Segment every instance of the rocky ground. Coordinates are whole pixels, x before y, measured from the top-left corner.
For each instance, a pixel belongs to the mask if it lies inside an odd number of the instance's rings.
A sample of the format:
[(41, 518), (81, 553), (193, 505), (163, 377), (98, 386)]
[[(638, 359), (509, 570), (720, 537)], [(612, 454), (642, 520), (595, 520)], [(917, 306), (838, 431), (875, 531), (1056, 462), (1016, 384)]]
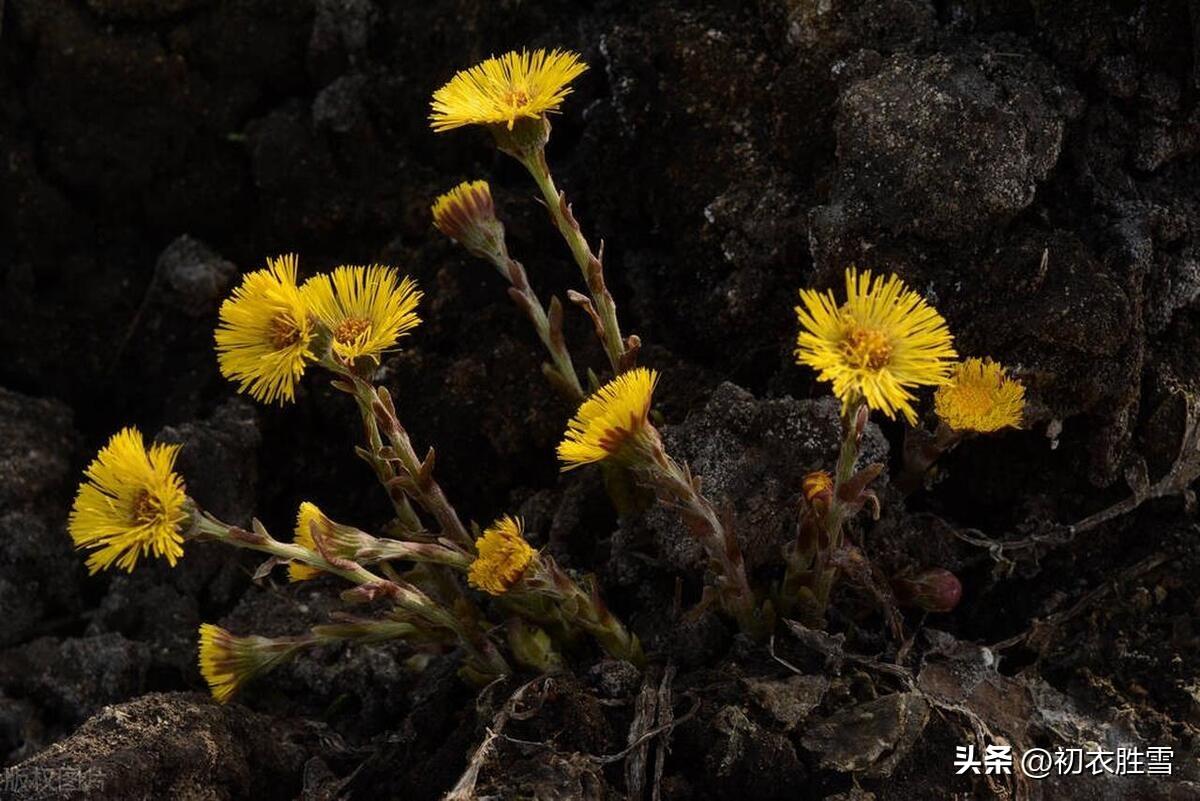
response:
[[(1195, 0), (573, 0), (397, 2), (378, 0), (13, 0), (0, 4), (0, 144), (6, 156), (0, 211), (0, 759), (0, 798), (400, 798), (675, 799), (1200, 799), (1200, 535), (1187, 489), (1200, 464), (1175, 464), (1200, 384), (1200, 3)], [(776, 574), (801, 475), (833, 459), (836, 411), (790, 354), (797, 287), (833, 284), (848, 263), (892, 269), (931, 297), (950, 322), (961, 350), (1018, 365), (1031, 397), (1027, 430), (967, 443), (944, 462), (941, 483), (908, 499), (886, 490), (883, 518), (858, 532), (881, 571), (940, 565), (962, 577), (965, 597), (953, 614), (906, 617), (911, 643), (899, 654), (870, 598), (844, 587), (825, 633), (782, 625), (770, 648), (741, 640), (717, 617), (679, 618), (698, 597), (697, 557), (670, 514), (618, 520), (595, 473), (558, 477), (552, 449), (571, 411), (539, 379), (537, 342), (491, 273), (431, 229), (429, 201), (462, 178), (489, 178), (516, 251), (543, 297), (574, 287), (575, 275), (523, 176), (475, 131), (434, 136), (425, 121), (429, 93), (461, 66), (521, 45), (574, 47), (592, 66), (556, 123), (549, 155), (588, 232), (606, 240), (608, 275), (626, 327), (644, 338), (643, 362), (665, 372), (658, 399), (669, 441), (737, 522), (749, 563), (763, 580)], [(555, 678), (520, 677), (475, 697), (448, 656), (412, 673), (401, 645), (317, 652), (277, 672), (227, 708), (208, 701), (195, 666), (195, 627), (206, 620), (246, 633), (283, 634), (327, 616), (337, 584), (253, 584), (254, 561), (213, 546), (193, 546), (181, 566), (88, 578), (63, 529), (81, 467), (112, 432), (130, 423), (185, 446), (179, 463), (193, 495), (225, 519), (286, 527), (301, 498), (367, 526), (384, 522), (388, 503), (352, 452), (356, 412), (316, 380), (286, 409), (251, 406), (218, 375), (210, 341), (217, 305), (240, 273), (294, 250), (306, 272), (345, 262), (384, 261), (412, 273), (425, 288), (424, 325), (384, 372), (418, 446), (437, 445), (439, 479), (466, 518), (521, 511), (534, 537), (571, 568), (598, 573), (605, 596), (648, 644), (649, 670), (583, 657)], [(1018, 747), (1161, 745), (1175, 749), (1173, 777), (954, 777), (953, 751), (983, 733)], [(582, 318), (570, 315), (567, 334), (580, 362), (603, 363)], [(1063, 528), (1133, 496), (1146, 503), (1070, 534)], [(870, 446), (894, 463), (903, 432), (885, 423)]]

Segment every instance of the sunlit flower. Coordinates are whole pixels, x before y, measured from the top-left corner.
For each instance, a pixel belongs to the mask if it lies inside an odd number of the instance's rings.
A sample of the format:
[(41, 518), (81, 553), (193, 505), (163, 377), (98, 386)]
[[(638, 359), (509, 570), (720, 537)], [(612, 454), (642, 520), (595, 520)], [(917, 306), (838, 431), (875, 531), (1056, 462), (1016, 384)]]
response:
[(132, 571), (139, 557), (151, 554), (165, 559), (172, 567), (183, 554), (181, 529), (188, 516), (184, 483), (173, 470), (180, 446), (156, 444), (146, 449), (141, 432), (131, 426), (113, 436), (85, 471), (86, 480), (79, 487), (68, 522), (69, 532), (77, 548), (94, 549), (86, 564), (92, 574), (115, 565), (127, 571)]
[(294, 254), (268, 260), (268, 268), (246, 274), (241, 284), (221, 306), (215, 337), (220, 369), (224, 376), (239, 383), (239, 392), (248, 392), (261, 402), (290, 401), (308, 362), (315, 358), (310, 345), (317, 328), (296, 284), (297, 260)]
[(585, 400), (569, 424), (563, 440), (556, 449), (564, 471), (610, 458), (623, 461), (636, 454), (635, 447), (643, 442), (643, 434), (653, 431), (648, 419), (654, 389), (658, 379), (657, 371), (639, 367), (621, 374), (598, 390)]
[(468, 580), (472, 586), (494, 595), (502, 595), (521, 578), (536, 554), (523, 535), (523, 526), (521, 520), (507, 515), (494, 522), (476, 541), (478, 556), (469, 567)]
[(202, 624), (199, 628), (199, 662), (201, 673), (207, 684), (214, 699), (221, 703), (227, 703), (238, 690), (255, 677), (269, 671), (293, 655), (301, 648), (312, 643), (313, 639), (283, 638), (275, 639), (258, 636), (236, 636), (216, 625)]
[(1025, 400), (1025, 389), (1020, 381), (1009, 377), (1005, 368), (989, 359), (970, 358), (954, 367), (950, 383), (938, 389), (934, 398), (936, 414), (952, 429), (963, 432), (992, 432), (1008, 427), (1020, 428)]
[(473, 254), (481, 258), (490, 258), (503, 252), (504, 229), (495, 216), (494, 205), (489, 184), (483, 180), (472, 182), (464, 182), (437, 198), (432, 208), (434, 224), (444, 235), (460, 244)]
[(842, 400), (844, 409), (861, 399), (893, 420), (899, 411), (912, 425), (916, 422), (911, 389), (922, 385), (945, 385), (956, 354), (952, 345), (953, 338), (940, 314), (894, 275), (873, 278), (869, 270), (860, 274), (853, 267), (846, 271), (847, 300), (839, 306), (832, 291), (800, 290), (802, 305), (795, 308), (802, 328), (795, 351), (797, 362), (815, 368), (820, 380), (832, 382), (834, 394)]
[(378, 357), (395, 346), (399, 338), (422, 322), (415, 310), (422, 296), (411, 277), (401, 278), (392, 267), (376, 266), (339, 266), (331, 274), (320, 274), (308, 280), (301, 289), (303, 298), (322, 326), (330, 332), (332, 349), (337, 356), (350, 361), (365, 356)]
[(549, 52), (539, 49), (531, 53), (527, 51), (511, 52), (499, 57), (493, 57), (469, 69), (459, 72), (433, 95), (430, 119), (433, 130), (441, 132), (471, 124), (502, 125), (511, 130), (518, 119), (537, 119), (550, 112), (556, 112), (564, 98), (572, 91), (567, 85), (587, 69), (577, 53), (556, 49)]

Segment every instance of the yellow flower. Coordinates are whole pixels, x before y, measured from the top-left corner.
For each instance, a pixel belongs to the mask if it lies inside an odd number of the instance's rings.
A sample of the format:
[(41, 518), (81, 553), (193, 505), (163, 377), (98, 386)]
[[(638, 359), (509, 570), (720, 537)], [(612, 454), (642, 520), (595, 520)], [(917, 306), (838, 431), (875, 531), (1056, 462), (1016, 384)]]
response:
[(214, 699), (221, 703), (227, 703), (237, 691), (253, 678), (272, 669), (302, 648), (315, 642), (313, 638), (281, 638), (275, 639), (257, 636), (236, 636), (216, 625), (202, 624), (199, 628), (199, 661), (200, 669)]
[(537, 554), (524, 538), (522, 521), (506, 515), (492, 524), (476, 542), (478, 556), (469, 567), (468, 580), (470, 585), (494, 595), (502, 595), (520, 579)]
[[(326, 555), (330, 558), (350, 559), (372, 538), (355, 528), (334, 522), (314, 504), (306, 501), (299, 506), (293, 541), (297, 545), (319, 555)], [(289, 563), (289, 579), (293, 582), (308, 580), (320, 575), (321, 570), (303, 562), (293, 561)], [(317, 547), (313, 531), (314, 525), (321, 542), (322, 548)]]
[[(329, 520), (316, 505), (309, 502), (302, 502), (299, 508), (296, 525), (294, 531), (294, 543), (311, 551), (319, 553), (312, 535), (312, 527), (315, 523), (319, 530), (323, 530), (332, 525)], [(321, 570), (301, 562), (291, 561), (288, 566), (289, 581), (294, 582), (308, 580), (320, 575)]]
[(525, 51), (508, 53), (498, 58), (493, 57), (467, 70), (458, 72), (450, 81), (434, 93), (432, 101), (431, 125), (435, 131), (442, 132), (471, 124), (504, 125), (511, 131), (517, 120), (524, 118), (537, 119), (549, 112), (556, 112), (564, 99), (572, 90), (567, 85), (587, 69), (577, 53), (556, 49), (549, 52), (539, 49), (531, 53)]
[(811, 503), (822, 497), (827, 499), (831, 496), (834, 489), (834, 483), (831, 474), (826, 471), (814, 471), (804, 476), (802, 480), (802, 491), (805, 499)]
[(422, 296), (411, 277), (401, 278), (391, 267), (375, 266), (339, 266), (331, 275), (321, 274), (309, 279), (302, 288), (302, 296), (322, 326), (330, 332), (332, 349), (337, 356), (349, 362), (364, 356), (378, 357), (395, 345), (399, 338), (421, 322), (415, 310)]
[(297, 260), (295, 254), (268, 260), (268, 268), (248, 273), (232, 296), (221, 305), (220, 322), (215, 334), (220, 370), (225, 377), (238, 382), (240, 392), (248, 392), (261, 402), (290, 401), (308, 362), (315, 358), (310, 346), (316, 327), (296, 284)]
[(488, 182), (480, 180), (473, 182), (464, 182), (437, 198), (432, 208), (435, 227), (449, 238), (459, 243), (474, 255), (483, 258), (496, 257), (503, 254), (504, 230), (495, 216), (493, 200)]
[(157, 444), (146, 450), (141, 432), (131, 426), (114, 435), (85, 471), (86, 481), (80, 485), (68, 522), (68, 532), (78, 548), (96, 549), (86, 562), (91, 574), (115, 565), (127, 571), (132, 571), (140, 555), (164, 557), (172, 567), (183, 554), (181, 527), (188, 518), (184, 482), (173, 470), (180, 446)]
[(912, 425), (917, 421), (911, 402), (916, 398), (909, 390), (920, 385), (945, 385), (956, 354), (952, 346), (953, 338), (940, 314), (894, 275), (872, 277), (870, 270), (860, 274), (853, 267), (846, 271), (847, 300), (839, 306), (831, 291), (800, 290), (802, 305), (795, 308), (802, 328), (795, 351), (797, 362), (815, 368), (820, 380), (833, 382), (833, 393), (842, 400), (844, 409), (861, 399), (893, 420), (899, 411)]
[(610, 458), (622, 460), (630, 456), (630, 446), (639, 445), (644, 433), (653, 431), (648, 419), (654, 389), (658, 379), (657, 371), (639, 367), (622, 374), (603, 386), (584, 401), (569, 424), (563, 440), (556, 449), (564, 471)]
[(936, 413), (949, 427), (957, 431), (989, 433), (1008, 427), (1020, 428), (1025, 400), (1025, 389), (1021, 382), (1008, 376), (1004, 367), (990, 359), (970, 358), (955, 366), (950, 383), (937, 389), (934, 400)]

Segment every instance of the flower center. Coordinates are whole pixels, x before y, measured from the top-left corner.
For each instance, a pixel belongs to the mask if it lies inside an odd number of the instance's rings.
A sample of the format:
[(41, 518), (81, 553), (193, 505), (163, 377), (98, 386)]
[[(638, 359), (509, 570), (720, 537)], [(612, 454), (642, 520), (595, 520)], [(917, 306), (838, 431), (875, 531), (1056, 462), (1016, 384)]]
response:
[(138, 525), (147, 525), (156, 523), (162, 516), (162, 506), (151, 493), (143, 489), (138, 492), (133, 501), (133, 522)]
[(301, 339), (301, 331), (293, 319), (286, 315), (281, 314), (273, 317), (269, 324), (270, 340), (272, 347), (276, 350), (282, 350), (292, 346)]
[(994, 403), (993, 394), (986, 387), (965, 385), (959, 385), (953, 389), (953, 404), (958, 413), (966, 417), (983, 417), (990, 413)]
[(334, 332), (334, 339), (339, 343), (345, 345), (349, 345), (354, 343), (366, 332), (370, 331), (371, 325), (369, 320), (361, 318), (347, 318), (340, 323)]
[(839, 347), (849, 366), (859, 369), (879, 370), (888, 365), (894, 350), (888, 338), (882, 331), (866, 328), (853, 328), (843, 339)]
[(504, 104), (513, 109), (519, 109), (529, 104), (530, 98), (527, 92), (522, 89), (516, 89), (515, 88), (507, 91), (503, 97)]

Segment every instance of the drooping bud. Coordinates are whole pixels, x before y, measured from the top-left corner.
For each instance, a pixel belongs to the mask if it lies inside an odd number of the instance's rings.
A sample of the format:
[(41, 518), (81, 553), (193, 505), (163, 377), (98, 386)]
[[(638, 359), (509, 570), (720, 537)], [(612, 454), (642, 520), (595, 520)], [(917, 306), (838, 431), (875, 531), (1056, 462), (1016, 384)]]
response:
[(917, 607), (929, 612), (942, 613), (950, 612), (958, 605), (962, 595), (962, 584), (952, 572), (943, 568), (930, 568), (911, 575), (894, 576), (891, 581), (892, 587), (898, 601), (901, 605)]
[(489, 184), (485, 181), (463, 182), (438, 198), (432, 207), (432, 211), (435, 227), (449, 238), (457, 242), (476, 257), (494, 261), (502, 257), (505, 252), (504, 229), (496, 217)]

